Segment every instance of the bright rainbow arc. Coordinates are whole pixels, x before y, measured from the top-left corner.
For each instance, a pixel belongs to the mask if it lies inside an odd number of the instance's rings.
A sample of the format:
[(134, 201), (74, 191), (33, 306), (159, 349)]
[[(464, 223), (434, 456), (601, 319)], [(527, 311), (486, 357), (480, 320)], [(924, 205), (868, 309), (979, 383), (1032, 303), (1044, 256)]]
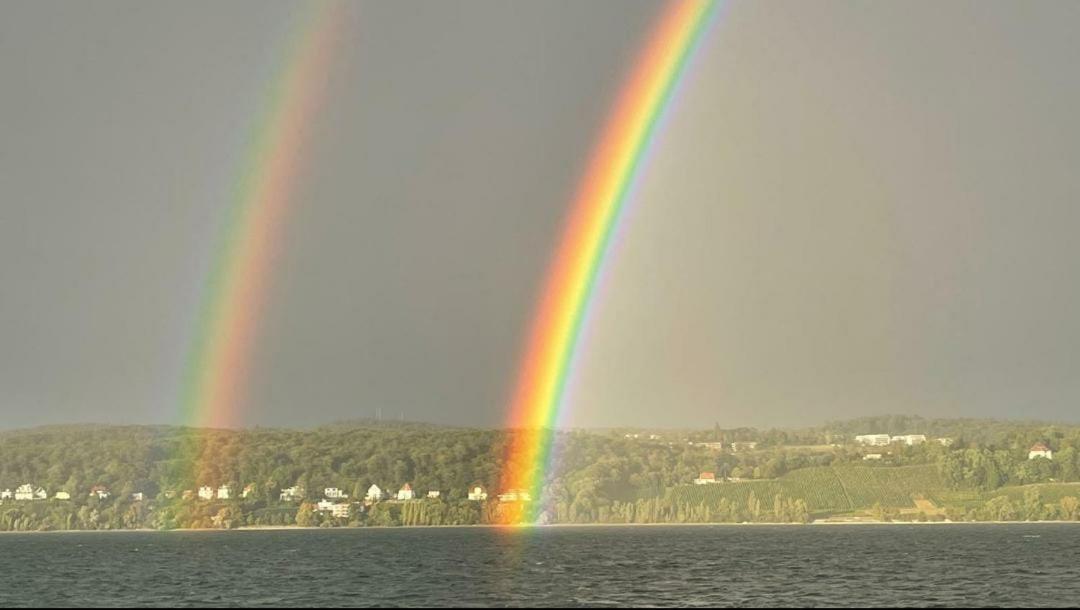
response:
[(195, 427), (226, 427), (238, 424), (246, 396), (251, 357), (267, 292), (268, 279), (279, 245), (281, 230), (306, 159), (307, 133), (321, 106), (342, 15), (340, 3), (315, 2), (308, 13), (301, 16), (285, 51), (281, 69), (272, 81), (254, 126), (241, 172), (234, 187), (224, 233), (205, 287), (194, 341), (185, 366), (180, 420)]
[[(502, 475), (503, 489), (522, 489), (539, 499), (550, 456), (554, 427), (559, 415), (574, 353), (603, 261), (622, 210), (662, 116), (699, 41), (717, 7), (717, 0), (675, 0), (666, 8), (630, 78), (621, 93), (584, 176), (547, 277), (538, 310), (531, 329), (512, 404), (509, 426), (517, 432), (511, 438)], [(525, 516), (530, 523), (536, 517), (535, 513)]]

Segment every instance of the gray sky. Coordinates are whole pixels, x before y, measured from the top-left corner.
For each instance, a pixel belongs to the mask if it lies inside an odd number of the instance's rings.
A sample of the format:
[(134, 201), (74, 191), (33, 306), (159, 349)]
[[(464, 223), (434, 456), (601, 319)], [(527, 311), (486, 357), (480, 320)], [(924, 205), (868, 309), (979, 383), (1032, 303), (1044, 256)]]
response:
[[(791, 425), (884, 412), (1077, 420), (1080, 409), (1080, 240), (1080, 145), (1079, 2), (815, 3), (732, 2), (708, 34), (665, 120), (614, 246), (572, 380), (566, 422), (576, 425)], [(504, 416), (526, 325), (563, 216), (603, 119), (660, 5), (650, 2), (388, 3), (352, 4), (326, 107), (312, 127), (310, 168), (299, 184), (271, 285), (253, 368), (249, 424), (302, 425), (375, 414), (460, 424), (498, 424)], [(73, 421), (170, 422), (177, 420), (183, 359), (192, 339), (194, 312), (262, 92), (275, 73), (298, 6), (285, 3), (49, 3), (5, 3), (0, 26), (0, 412), (5, 427)]]

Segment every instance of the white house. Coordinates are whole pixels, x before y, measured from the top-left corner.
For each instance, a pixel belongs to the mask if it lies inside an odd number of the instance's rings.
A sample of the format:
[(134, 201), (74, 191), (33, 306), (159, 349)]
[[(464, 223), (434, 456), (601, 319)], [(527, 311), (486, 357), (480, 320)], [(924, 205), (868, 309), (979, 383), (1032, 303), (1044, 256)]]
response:
[(1048, 446), (1040, 442), (1032, 446), (1029, 452), (1029, 460), (1041, 457), (1049, 460), (1053, 460), (1053, 452)]
[(499, 495), (499, 501), (503, 503), (524, 502), (531, 502), (531, 495), (529, 491), (521, 489), (512, 489)]
[(719, 482), (714, 472), (701, 472), (698, 478), (694, 479), (694, 485), (702, 485), (715, 484)]
[(331, 499), (347, 499), (349, 496), (340, 489), (338, 488), (331, 487), (324, 489), (324, 497)]
[(111, 494), (108, 488), (102, 485), (96, 485), (90, 489), (89, 496), (97, 497), (100, 500), (104, 500), (109, 498)]
[(279, 497), (280, 501), (287, 502), (294, 502), (302, 500), (304, 496), (304, 489), (295, 485), (289, 488), (282, 489)]
[(214, 499), (215, 495), (215, 491), (212, 487), (208, 486), (201, 486), (198, 491), (198, 497), (203, 500), (210, 500)]
[(907, 435), (892, 436), (889, 442), (904, 444), (908, 446), (913, 446), (922, 444), (926, 442), (928, 438), (924, 435), (918, 434), (911, 434)]
[(468, 496), (468, 500), (473, 501), (485, 501), (488, 499), (488, 495), (486, 491), (480, 486), (476, 486), (469, 491)]
[(883, 455), (879, 453), (874, 453), (872, 454), (868, 454), (864, 455), (862, 459), (865, 461), (874, 461), (883, 459)]
[(406, 483), (397, 493), (397, 499), (400, 501), (406, 501), (415, 499), (415, 494), (412, 489), (410, 484)]
[(217, 493), (217, 498), (223, 500), (227, 500), (231, 498), (232, 492), (231, 487), (227, 485), (223, 485), (218, 488)]
[(5, 489), (0, 492), (0, 500), (13, 499), (13, 492), (9, 489)]
[(135, 492), (131, 494), (132, 501), (141, 502), (145, 500), (145, 494), (142, 492)]
[(335, 502), (325, 499), (317, 503), (317, 510), (321, 512), (327, 512), (336, 518), (348, 518), (350, 515), (350, 504), (345, 502)]
[(855, 439), (858, 444), (870, 446), (888, 446), (891, 442), (891, 436), (887, 434), (868, 434), (866, 435), (858, 435)]
[(698, 445), (712, 451), (718, 452), (722, 451), (724, 446), (722, 442), (706, 442), (702, 443), (698, 443)]
[(47, 499), (47, 493), (43, 488), (34, 486), (30, 484), (24, 484), (16, 489), (14, 496), (14, 499), (24, 501), (43, 500)]
[(442, 492), (438, 491), (428, 491), (426, 497), (429, 499), (436, 499), (440, 498)]
[(376, 502), (381, 500), (384, 498), (384, 494), (380, 487), (374, 484), (372, 484), (366, 492), (365, 499), (370, 502)]
[(54, 496), (54, 499), (59, 500), (70, 500), (71, 498), (70, 493), (65, 491), (57, 491)]
[(754, 441), (748, 441), (744, 442), (735, 442), (731, 443), (731, 448), (733, 452), (750, 451), (754, 451), (757, 447), (758, 443)]

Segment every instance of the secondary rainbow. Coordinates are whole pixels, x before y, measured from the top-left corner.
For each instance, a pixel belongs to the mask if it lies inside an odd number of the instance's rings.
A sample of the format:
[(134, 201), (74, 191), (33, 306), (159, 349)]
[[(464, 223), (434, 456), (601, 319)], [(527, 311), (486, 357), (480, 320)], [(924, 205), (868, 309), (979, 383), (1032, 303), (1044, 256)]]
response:
[(717, 9), (716, 0), (674, 0), (666, 6), (613, 109), (582, 180), (548, 274), (527, 343), (513, 399), (509, 424), (517, 432), (510, 441), (502, 474), (502, 488), (525, 490), (538, 499), (549, 462), (553, 427), (559, 415), (571, 363), (603, 260), (628, 195), (658, 126), (694, 50)]
[(181, 402), (181, 421), (195, 427), (227, 427), (239, 424), (246, 398), (250, 361), (267, 292), (267, 282), (280, 244), (280, 233), (306, 162), (308, 131), (321, 106), (342, 16), (338, 2), (320, 2), (304, 5), (277, 72), (270, 84), (257, 114), (241, 169), (232, 190), (224, 233), (205, 284), (194, 340), (185, 367)]

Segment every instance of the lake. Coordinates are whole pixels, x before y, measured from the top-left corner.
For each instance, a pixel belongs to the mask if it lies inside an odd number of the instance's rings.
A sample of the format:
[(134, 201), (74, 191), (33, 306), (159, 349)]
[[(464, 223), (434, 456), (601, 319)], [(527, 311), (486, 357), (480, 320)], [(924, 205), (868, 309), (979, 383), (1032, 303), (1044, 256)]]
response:
[(276, 606), (280, 605), (361, 606), (606, 606), (641, 605), (664, 606), (1060, 606), (1080, 603), (1080, 526), (1065, 524), (959, 525), (580, 527), (504, 530), (484, 528), (305, 530), (227, 532), (0, 534), (0, 606)]

